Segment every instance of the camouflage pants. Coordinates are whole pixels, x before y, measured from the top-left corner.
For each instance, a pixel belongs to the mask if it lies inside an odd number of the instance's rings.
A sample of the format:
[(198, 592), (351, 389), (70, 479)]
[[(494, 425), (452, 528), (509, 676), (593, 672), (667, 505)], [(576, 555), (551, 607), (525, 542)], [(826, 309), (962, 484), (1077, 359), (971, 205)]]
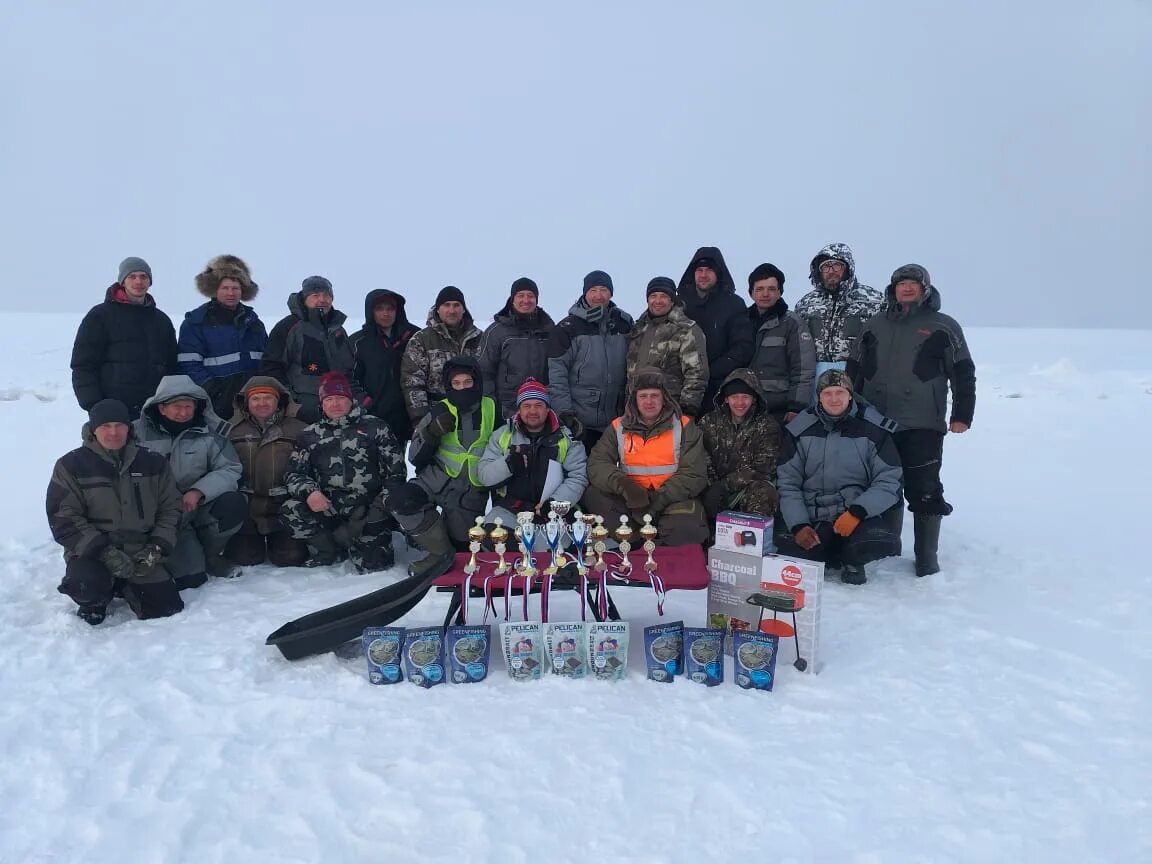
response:
[(718, 480), (711, 484), (702, 497), (709, 520), (714, 521), (718, 513), (725, 510), (731, 510), (762, 515), (767, 517), (774, 516), (777, 510), (779, 498), (776, 488), (766, 483), (755, 483), (747, 485), (737, 493), (728, 493), (725, 480)]
[(357, 568), (365, 571), (383, 569), (392, 566), (394, 559), (392, 532), (396, 526), (393, 518), (382, 510), (378, 496), (366, 504), (362, 498), (330, 496), (331, 509), (319, 513), (313, 512), (305, 502), (294, 499), (283, 502), (280, 520), (296, 539), (307, 541), (314, 548), (322, 548), (333, 543), (347, 551), (347, 555)]

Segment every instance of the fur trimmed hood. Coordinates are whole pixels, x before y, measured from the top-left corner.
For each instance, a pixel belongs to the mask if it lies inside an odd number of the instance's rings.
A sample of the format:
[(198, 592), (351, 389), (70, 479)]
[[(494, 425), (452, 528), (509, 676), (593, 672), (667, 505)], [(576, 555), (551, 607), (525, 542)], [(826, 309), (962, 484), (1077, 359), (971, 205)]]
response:
[(221, 281), (226, 278), (233, 278), (240, 282), (242, 291), (241, 298), (242, 302), (249, 302), (258, 294), (258, 285), (253, 281), (247, 264), (237, 256), (225, 254), (216, 257), (209, 261), (205, 269), (195, 277), (196, 288), (202, 295), (210, 300), (215, 298), (217, 289)]

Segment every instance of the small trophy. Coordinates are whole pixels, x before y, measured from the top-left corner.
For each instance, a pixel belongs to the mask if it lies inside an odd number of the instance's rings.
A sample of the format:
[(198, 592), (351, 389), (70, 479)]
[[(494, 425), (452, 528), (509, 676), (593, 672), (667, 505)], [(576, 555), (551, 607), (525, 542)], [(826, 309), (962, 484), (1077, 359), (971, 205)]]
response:
[(553, 576), (558, 573), (558, 550), (561, 543), (563, 532), (562, 524), (555, 508), (549, 510), (548, 519), (544, 529), (551, 556), (550, 564), (544, 569), (544, 575)]
[(495, 568), (494, 575), (498, 576), (506, 574), (511, 568), (505, 558), (505, 554), (507, 550), (506, 542), (509, 536), (509, 531), (503, 527), (503, 521), (501, 517), (497, 516), (494, 520), (494, 528), (488, 533), (494, 544), (494, 548), (499, 557), (496, 569)]
[(596, 554), (593, 541), (594, 540), (593, 529), (597, 522), (598, 518), (596, 515), (586, 513), (579, 516), (585, 527), (584, 534), (586, 546), (584, 554), (584, 565), (587, 570), (593, 569), (596, 564)]
[(537, 575), (533, 567), (531, 554), (534, 544), (536, 530), (534, 522), (535, 514), (529, 510), (517, 513), (517, 525), (516, 534), (520, 541), (520, 547), (522, 556), (516, 569), (527, 579)]
[(657, 568), (657, 564), (654, 558), (654, 553), (656, 546), (655, 541), (658, 534), (657, 528), (652, 524), (653, 520), (651, 514), (645, 514), (643, 518), (644, 523), (639, 530), (641, 537), (644, 538), (643, 549), (647, 554), (647, 559), (644, 565), (644, 570), (652, 574)]
[(604, 555), (607, 550), (605, 542), (608, 538), (611, 532), (604, 526), (604, 516), (597, 515), (595, 518), (596, 524), (591, 532), (591, 536), (594, 542), (593, 547), (596, 556), (594, 566), (598, 570), (603, 573), (607, 570), (607, 565), (604, 559)]
[(477, 556), (481, 550), (481, 546), (487, 534), (483, 526), (484, 516), (478, 516), (475, 520), (475, 525), (468, 529), (469, 549), (471, 556), (469, 561), (464, 568), (465, 575), (471, 576), (478, 572), (479, 568)]
[(589, 525), (581, 511), (575, 511), (574, 520), (571, 531), (575, 553), (574, 554), (578, 575), (583, 576), (587, 574), (589, 567), (585, 562), (586, 546), (589, 536)]
[(628, 518), (625, 514), (620, 516), (620, 525), (615, 531), (615, 535), (619, 545), (619, 550), (621, 557), (620, 573), (623, 575), (630, 573), (632, 569), (632, 565), (628, 556), (631, 549), (630, 540), (633, 534), (633, 530), (628, 524)]

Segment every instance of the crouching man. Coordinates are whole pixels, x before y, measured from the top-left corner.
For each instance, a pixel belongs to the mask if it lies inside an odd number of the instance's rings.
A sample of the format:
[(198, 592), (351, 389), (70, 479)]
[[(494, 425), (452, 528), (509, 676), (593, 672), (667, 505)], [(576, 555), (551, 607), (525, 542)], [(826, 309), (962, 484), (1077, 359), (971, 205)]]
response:
[(360, 572), (388, 569), (395, 562), (391, 533), (395, 524), (388, 510), (389, 490), (404, 483), (406, 470), (398, 442), (385, 421), (369, 415), (353, 402), (353, 391), (348, 378), (338, 371), (324, 374), (317, 391), (323, 418), (304, 429), (290, 458), (284, 481), (289, 497), (282, 506), (281, 519), (294, 537), (309, 544), (311, 555), (303, 566), (316, 567), (333, 565), (347, 556)]
[(184, 608), (179, 592), (163, 562), (174, 547), (182, 509), (181, 495), (165, 458), (140, 447), (132, 439), (129, 410), (121, 401), (108, 399), (93, 404), (82, 433), (84, 444), (57, 460), (47, 492), (46, 509), (53, 538), (64, 548), (65, 576), (57, 589), (77, 603), (76, 615), (92, 626), (102, 623), (113, 596), (120, 592), (139, 619), (173, 616)]
[(183, 513), (180, 532), (168, 566), (178, 587), (182, 589), (198, 587), (210, 576), (227, 578), (239, 575), (239, 571), (221, 555), (230, 537), (239, 530), (248, 510), (248, 501), (237, 489), (241, 474), (241, 463), (228, 437), (229, 425), (216, 415), (206, 391), (185, 375), (173, 375), (162, 378), (155, 394), (147, 400), (134, 426), (135, 435), (141, 445), (167, 458), (182, 498)]
[(589, 485), (584, 500), (584, 511), (604, 516), (606, 527), (613, 528), (620, 523), (620, 515), (630, 515), (635, 529), (645, 514), (651, 514), (659, 531), (659, 541), (665, 545), (682, 545), (707, 542), (709, 529), (700, 497), (708, 485), (708, 460), (702, 433), (668, 394), (663, 375), (659, 370), (648, 368), (637, 371), (623, 416), (613, 421), (612, 426), (593, 448), (588, 460)]
[(856, 404), (847, 375), (836, 368), (825, 371), (817, 381), (818, 404), (801, 412), (788, 426), (777, 474), (781, 514), (791, 534), (779, 538), (778, 549), (783, 554), (842, 566), (841, 581), (850, 584), (866, 583), (865, 564), (898, 553), (899, 536), (894, 527), (901, 500), (902, 468), (891, 432), (896, 425), (871, 407), (862, 408)]
[[(496, 430), (490, 438), (478, 466), (479, 480), (492, 490), (492, 508), (487, 515), (485, 522), (492, 525), (499, 516), (505, 526), (514, 527), (517, 512), (534, 511), (538, 524), (546, 523), (552, 500), (578, 503), (588, 487), (585, 448), (569, 428), (561, 424), (551, 405), (546, 387), (534, 378), (528, 378), (517, 391), (515, 416), (505, 425)], [(543, 532), (538, 532), (536, 542), (540, 551), (548, 548)]]

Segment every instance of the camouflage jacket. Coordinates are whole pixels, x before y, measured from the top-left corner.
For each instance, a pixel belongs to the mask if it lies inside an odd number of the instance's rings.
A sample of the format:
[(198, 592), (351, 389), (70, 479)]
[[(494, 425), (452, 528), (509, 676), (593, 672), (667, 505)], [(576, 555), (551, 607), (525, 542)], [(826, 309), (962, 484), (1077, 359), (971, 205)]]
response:
[(326, 417), (304, 429), (289, 460), (285, 483), (289, 496), (304, 501), (312, 492), (320, 491), (330, 498), (340, 498), (344, 505), (371, 503), (379, 497), (383, 506), (386, 501), (388, 488), (406, 480), (406, 468), (398, 441), (382, 419), (365, 414), (359, 406), (354, 406), (348, 414), (336, 421)]
[(441, 386), (444, 364), (453, 357), (462, 355), (476, 357), (479, 353), (482, 333), (474, 324), (471, 314), (466, 311), (461, 324), (461, 337), (455, 338), (433, 308), (429, 313), (426, 326), (408, 341), (401, 363), (401, 383), (406, 409), (414, 425), (428, 412), (430, 405), (444, 397)]
[[(883, 296), (875, 289), (857, 282), (853, 255), (847, 244), (833, 243), (823, 248), (812, 260), (810, 276), (814, 289), (803, 296), (793, 311), (806, 323), (814, 341), (817, 363), (846, 361), (866, 322), (884, 308)], [(831, 292), (823, 288), (818, 265), (827, 260), (842, 260), (846, 266), (845, 276), (835, 292)]]
[(641, 315), (629, 339), (627, 363), (628, 382), (633, 381), (637, 368), (654, 367), (663, 372), (668, 393), (686, 412), (698, 416), (709, 378), (709, 363), (703, 331), (684, 312), (682, 305), (678, 303), (666, 316), (654, 318), (647, 312)]

